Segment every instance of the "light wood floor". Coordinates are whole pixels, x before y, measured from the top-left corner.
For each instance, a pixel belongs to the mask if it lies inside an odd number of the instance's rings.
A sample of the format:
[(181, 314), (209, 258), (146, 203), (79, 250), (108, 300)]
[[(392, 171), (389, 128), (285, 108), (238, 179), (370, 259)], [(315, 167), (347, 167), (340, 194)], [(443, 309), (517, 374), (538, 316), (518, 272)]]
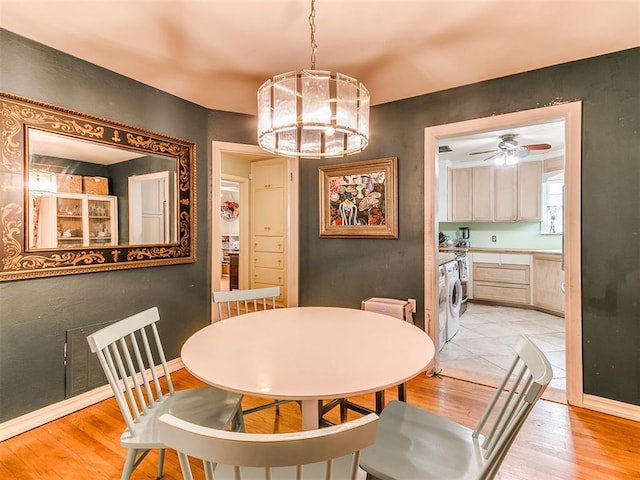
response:
[[(640, 479), (640, 423), (546, 401), (539, 401), (516, 440), (501, 469), (501, 479), (552, 480)], [(109, 399), (38, 428), (0, 443), (0, 479), (36, 480), (119, 479), (126, 451), (118, 445), (123, 427), (123, 422), (114, 399)], [(408, 383), (408, 401), (469, 426), (474, 425), (492, 392), (490, 388), (451, 378), (431, 378), (421, 375)], [(299, 407), (294, 402), (282, 406), (278, 418), (273, 408), (246, 416), (247, 432), (286, 432), (299, 430), (301, 425)], [(153, 451), (134, 473), (133, 480), (155, 478), (157, 454)], [(164, 480), (182, 479), (175, 452), (167, 451)], [(172, 375), (177, 389), (193, 387), (201, 384), (182, 369)], [(244, 408), (259, 404), (261, 399), (246, 396), (243, 402)], [(372, 406), (373, 396), (355, 398), (359, 403)], [(388, 389), (387, 399), (394, 398), (396, 389)], [(196, 472), (196, 478), (203, 478), (201, 469)]]

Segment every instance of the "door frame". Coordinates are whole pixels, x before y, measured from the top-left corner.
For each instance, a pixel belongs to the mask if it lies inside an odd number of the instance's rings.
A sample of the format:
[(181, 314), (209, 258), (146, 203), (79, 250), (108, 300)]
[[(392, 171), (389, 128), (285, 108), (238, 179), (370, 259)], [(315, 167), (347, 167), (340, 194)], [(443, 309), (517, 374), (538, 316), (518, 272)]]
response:
[[(236, 154), (256, 160), (275, 158), (274, 154), (269, 154), (256, 145), (216, 141), (212, 141), (211, 192), (211, 238), (209, 250), (211, 261), (211, 280), (212, 292), (220, 288), (221, 264), (221, 254), (219, 246), (220, 230), (219, 222), (212, 220), (220, 210), (220, 182), (222, 178), (221, 166), (223, 154)], [(287, 176), (289, 183), (287, 190), (286, 232), (287, 242), (286, 262), (287, 266), (286, 278), (287, 300), (287, 307), (298, 306), (298, 259), (299, 217), (298, 195), (299, 189), (299, 159), (295, 157), (282, 157), (286, 159)], [(212, 322), (216, 321), (217, 317), (214, 309), (212, 309)]]
[[(565, 279), (566, 371), (567, 377), (566, 390), (567, 402), (572, 405), (583, 406), (585, 402), (583, 390), (581, 280), (581, 133), (582, 101), (577, 101), (557, 105), (424, 128), (424, 139), (425, 192), (424, 199), (425, 222), (424, 229), (425, 313), (425, 326), (432, 339), (436, 342), (438, 305), (437, 298), (437, 287), (438, 251), (437, 186), (439, 181), (446, 181), (446, 172), (438, 171), (436, 152), (438, 141), (450, 137), (515, 127), (519, 125), (542, 123), (562, 119), (565, 123), (565, 217), (563, 251), (565, 266)], [(436, 351), (436, 369), (439, 356)]]
[[(128, 176), (128, 189), (129, 207), (128, 211), (129, 225), (129, 243), (134, 244), (138, 243), (131, 240), (134, 233), (137, 209), (140, 209), (140, 215), (142, 215), (141, 197), (133, 195), (134, 191), (138, 192), (141, 184), (146, 182), (159, 180), (164, 181), (164, 186), (163, 190), (165, 209), (164, 211), (163, 226), (165, 237), (161, 243), (171, 243), (171, 239), (177, 238), (176, 229), (177, 220), (175, 213), (169, 212), (166, 206), (170, 204), (171, 194), (171, 188), (175, 191), (174, 182), (172, 182), (172, 176), (169, 171), (162, 171), (152, 173)], [(172, 226), (170, 221), (172, 217), (175, 219)], [(166, 239), (168, 234), (169, 240)]]

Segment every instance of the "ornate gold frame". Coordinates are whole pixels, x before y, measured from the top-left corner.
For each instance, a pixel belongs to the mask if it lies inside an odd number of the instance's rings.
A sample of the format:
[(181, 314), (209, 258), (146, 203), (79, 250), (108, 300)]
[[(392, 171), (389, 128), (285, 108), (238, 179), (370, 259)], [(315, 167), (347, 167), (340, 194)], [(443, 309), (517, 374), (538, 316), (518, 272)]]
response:
[[(320, 236), (320, 237), (391, 238), (398, 238), (397, 211), (397, 157), (389, 157), (383, 159), (324, 166), (319, 167)], [(367, 195), (373, 197), (372, 203), (365, 204)]]
[[(193, 142), (170, 137), (101, 118), (76, 112), (63, 108), (0, 92), (0, 236), (2, 244), (0, 251), (0, 281), (133, 268), (189, 263), (195, 262), (196, 228), (195, 161), (196, 147)], [(25, 187), (28, 177), (27, 166), (26, 130), (30, 127), (92, 141), (111, 146), (125, 146), (129, 149), (175, 158), (177, 163), (178, 238), (176, 243), (148, 245), (121, 245), (102, 248), (89, 247), (28, 251), (25, 247), (25, 207), (27, 203), (28, 193)]]

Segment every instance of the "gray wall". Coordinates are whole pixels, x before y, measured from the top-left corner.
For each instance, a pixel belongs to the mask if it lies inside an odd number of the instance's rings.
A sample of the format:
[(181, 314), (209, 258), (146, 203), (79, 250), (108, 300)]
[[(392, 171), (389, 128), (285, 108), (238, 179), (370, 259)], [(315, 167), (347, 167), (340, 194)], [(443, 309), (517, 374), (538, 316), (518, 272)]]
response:
[[(344, 161), (300, 161), (300, 304), (305, 305), (339, 305), (359, 308), (359, 301), (369, 295), (416, 299), (423, 306), (423, 129), (428, 126), (532, 108), (560, 99), (583, 101), (583, 284), (585, 391), (589, 393), (640, 405), (640, 323), (637, 319), (639, 276), (638, 206), (640, 106), (639, 102), (640, 49), (558, 66), (374, 107), (371, 121), (372, 143), (364, 153)], [(8, 282), (0, 282), (0, 422), (64, 399), (64, 330), (117, 319), (157, 304), (163, 318), (160, 326), (170, 358), (176, 357), (184, 340), (210, 319), (210, 184), (210, 140), (255, 144), (255, 121), (252, 116), (211, 111), (12, 34), (0, 29), (0, 90), (193, 141), (197, 144), (197, 262), (192, 264)], [(399, 240), (322, 239), (318, 238), (318, 165), (387, 157), (399, 157)]]
[[(582, 184), (582, 255), (584, 387), (586, 393), (640, 405), (640, 326), (638, 304), (640, 293), (640, 133), (640, 48), (561, 65), (377, 106), (371, 110), (371, 145), (362, 153), (347, 160), (322, 161), (300, 160), (300, 275), (299, 296), (301, 305), (330, 304), (358, 308), (362, 299), (372, 296), (418, 299), (418, 310), (422, 311), (424, 300), (423, 263), (424, 127), (546, 106), (558, 101), (583, 101)], [(388, 157), (398, 156), (399, 214), (399, 240), (319, 239), (318, 215), (318, 165)], [(422, 314), (416, 316), (416, 322), (424, 326)]]
[[(190, 334), (209, 323), (210, 317), (209, 196), (209, 112), (204, 108), (0, 29), (0, 90), (139, 127), (170, 136), (196, 142), (196, 170), (198, 235), (196, 248), (197, 262), (193, 264), (137, 269), (19, 281), (0, 282), (0, 422), (13, 418), (64, 399), (65, 371), (63, 354), (65, 330), (115, 320), (155, 305), (159, 307), (161, 318), (160, 327), (169, 359), (177, 357), (182, 343)], [(212, 117), (211, 122), (224, 124), (220, 131), (227, 133), (237, 122), (238, 115), (220, 112)], [(255, 137), (236, 133), (218, 140), (253, 142)]]

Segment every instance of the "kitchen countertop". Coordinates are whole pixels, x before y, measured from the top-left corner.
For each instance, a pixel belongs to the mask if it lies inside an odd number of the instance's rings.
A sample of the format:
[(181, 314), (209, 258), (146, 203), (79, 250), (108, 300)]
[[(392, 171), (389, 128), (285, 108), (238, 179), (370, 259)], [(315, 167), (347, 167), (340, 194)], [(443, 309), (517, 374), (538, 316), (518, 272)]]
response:
[(563, 250), (559, 249), (530, 249), (508, 248), (504, 247), (504, 248), (475, 247), (474, 247), (468, 248), (468, 252), (472, 253), (476, 252), (481, 253), (502, 253), (525, 254), (561, 254)]

